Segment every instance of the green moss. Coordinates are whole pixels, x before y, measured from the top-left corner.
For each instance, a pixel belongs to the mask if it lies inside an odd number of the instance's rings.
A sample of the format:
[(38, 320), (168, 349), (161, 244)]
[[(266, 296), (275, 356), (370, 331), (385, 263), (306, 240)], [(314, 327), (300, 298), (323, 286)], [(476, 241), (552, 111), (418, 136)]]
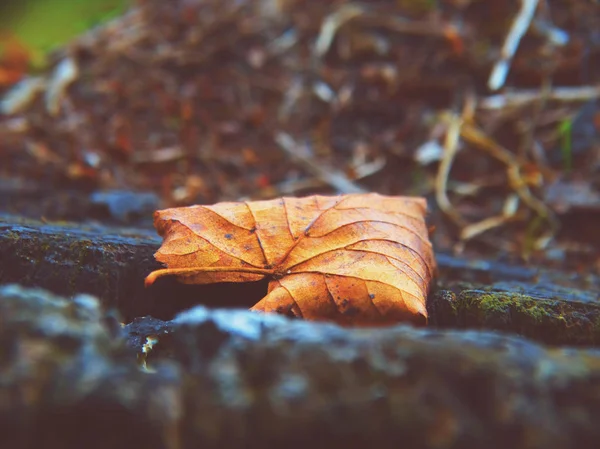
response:
[(557, 299), (540, 299), (525, 294), (501, 292), (492, 292), (481, 290), (465, 290), (457, 298), (458, 322), (460, 326), (474, 328), (484, 328), (512, 332), (551, 344), (577, 344), (590, 345), (600, 341), (600, 304)]
[(42, 253), (47, 253), (51, 248), (51, 247), (50, 243), (46, 242), (45, 242), (41, 244), (40, 247)]
[(542, 321), (551, 317), (551, 313), (546, 305), (541, 305), (540, 303), (520, 294), (506, 294), (490, 293), (479, 296), (480, 302), (480, 307), (486, 315), (491, 315), (499, 313), (514, 312), (521, 316), (529, 318), (536, 323), (541, 323)]
[(75, 240), (68, 246), (71, 260), (76, 261), (77, 267), (72, 271), (72, 275), (68, 281), (70, 291), (74, 293), (79, 290), (78, 283), (81, 276), (81, 273), (85, 266), (90, 253), (91, 248), (93, 244), (90, 240)]
[(75, 241), (69, 245), (69, 250), (73, 255), (73, 259), (81, 263), (85, 262), (85, 261), (89, 254), (90, 250), (93, 246), (93, 243), (89, 240), (81, 240)]
[(20, 240), (20, 234), (14, 231), (8, 231), (4, 234), (5, 236), (5, 237), (16, 242), (16, 241)]

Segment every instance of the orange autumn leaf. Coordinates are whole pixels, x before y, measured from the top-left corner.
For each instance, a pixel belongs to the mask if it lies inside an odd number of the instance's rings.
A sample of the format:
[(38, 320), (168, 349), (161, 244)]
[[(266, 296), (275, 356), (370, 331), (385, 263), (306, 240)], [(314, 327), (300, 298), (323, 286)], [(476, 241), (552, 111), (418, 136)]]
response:
[(224, 202), (210, 206), (200, 205), (155, 211), (154, 224), (164, 241), (154, 257), (168, 267), (152, 272), (146, 279), (146, 285), (152, 284), (159, 276), (174, 275), (185, 284), (258, 281), (266, 277), (271, 278), (266, 296), (250, 309), (255, 311), (274, 312), (312, 320), (329, 320), (345, 325), (372, 325), (406, 321), (425, 323), (427, 315), (425, 303), (435, 266), (434, 257), (425, 222), (426, 202), (423, 198), (386, 196), (371, 193), (336, 196), (315, 196), (248, 202)]

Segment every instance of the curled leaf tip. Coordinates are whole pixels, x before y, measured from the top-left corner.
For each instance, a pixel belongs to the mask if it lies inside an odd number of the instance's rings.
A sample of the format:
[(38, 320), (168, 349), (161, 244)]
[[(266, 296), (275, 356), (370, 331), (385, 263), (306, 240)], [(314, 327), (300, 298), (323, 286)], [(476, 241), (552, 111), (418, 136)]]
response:
[(161, 272), (166, 270), (157, 270), (152, 272), (145, 278), (144, 283), (145, 287), (149, 287), (150, 286), (155, 282), (157, 278), (161, 276)]

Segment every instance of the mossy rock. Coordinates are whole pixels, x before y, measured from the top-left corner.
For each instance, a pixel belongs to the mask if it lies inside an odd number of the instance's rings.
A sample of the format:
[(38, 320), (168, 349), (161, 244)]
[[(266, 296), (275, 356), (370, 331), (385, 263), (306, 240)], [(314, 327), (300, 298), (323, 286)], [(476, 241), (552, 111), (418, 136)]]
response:
[(568, 300), (560, 296), (537, 297), (530, 294), (516, 291), (494, 291), (487, 289), (474, 289), (461, 291), (455, 298), (456, 324), (460, 327), (492, 329), (514, 333), (553, 345), (597, 345), (600, 341), (600, 303), (580, 300)]

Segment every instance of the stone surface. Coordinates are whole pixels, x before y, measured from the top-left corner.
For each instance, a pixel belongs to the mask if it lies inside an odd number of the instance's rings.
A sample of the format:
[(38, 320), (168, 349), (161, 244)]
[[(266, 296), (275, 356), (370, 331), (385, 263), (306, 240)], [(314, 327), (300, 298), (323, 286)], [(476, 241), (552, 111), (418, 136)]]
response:
[(381, 330), (347, 330), (335, 326), (288, 320), (273, 316), (254, 316), (246, 312), (215, 311), (197, 308), (182, 314), (173, 321), (177, 326), (170, 339), (175, 358), (191, 376), (192, 388), (186, 394), (186, 414), (193, 440), (201, 441), (204, 447), (237, 447), (245, 442), (256, 442), (256, 447), (269, 442), (288, 447), (347, 447), (490, 448), (551, 448), (592, 447), (600, 443), (595, 417), (600, 410), (600, 350), (548, 350), (522, 339), (484, 332), (437, 331), (403, 326)]
[(154, 376), (143, 373), (138, 367), (134, 354), (115, 338), (106, 326), (97, 299), (82, 294), (69, 301), (42, 290), (24, 289), (14, 285), (0, 287), (0, 417), (0, 448), (132, 448), (136, 447), (157, 448), (175, 447), (173, 438), (179, 437), (172, 430), (180, 417), (181, 407), (179, 369), (174, 365), (162, 365)]
[[(520, 338), (487, 332), (420, 329), (404, 326), (381, 329), (349, 329), (239, 310), (211, 310), (200, 306), (182, 313), (169, 323), (145, 316), (124, 327), (121, 336), (113, 333), (96, 299), (81, 295), (69, 301), (46, 292), (9, 285), (0, 287), (0, 447), (22, 448), (139, 447), (174, 449), (249, 447), (323, 448), (342, 447), (489, 449), (542, 449), (593, 448), (600, 444), (597, 416), (600, 412), (600, 350), (585, 349), (549, 349)], [(150, 334), (159, 337), (147, 360), (147, 370), (142, 370), (134, 353)]]
[(429, 309), (432, 326), (445, 328), (476, 329), (490, 329), (508, 332), (553, 345), (588, 346), (597, 346), (600, 341), (600, 293), (561, 287), (551, 283), (541, 284), (518, 282), (499, 282), (486, 286), (464, 285), (455, 289), (439, 291), (430, 298)]

